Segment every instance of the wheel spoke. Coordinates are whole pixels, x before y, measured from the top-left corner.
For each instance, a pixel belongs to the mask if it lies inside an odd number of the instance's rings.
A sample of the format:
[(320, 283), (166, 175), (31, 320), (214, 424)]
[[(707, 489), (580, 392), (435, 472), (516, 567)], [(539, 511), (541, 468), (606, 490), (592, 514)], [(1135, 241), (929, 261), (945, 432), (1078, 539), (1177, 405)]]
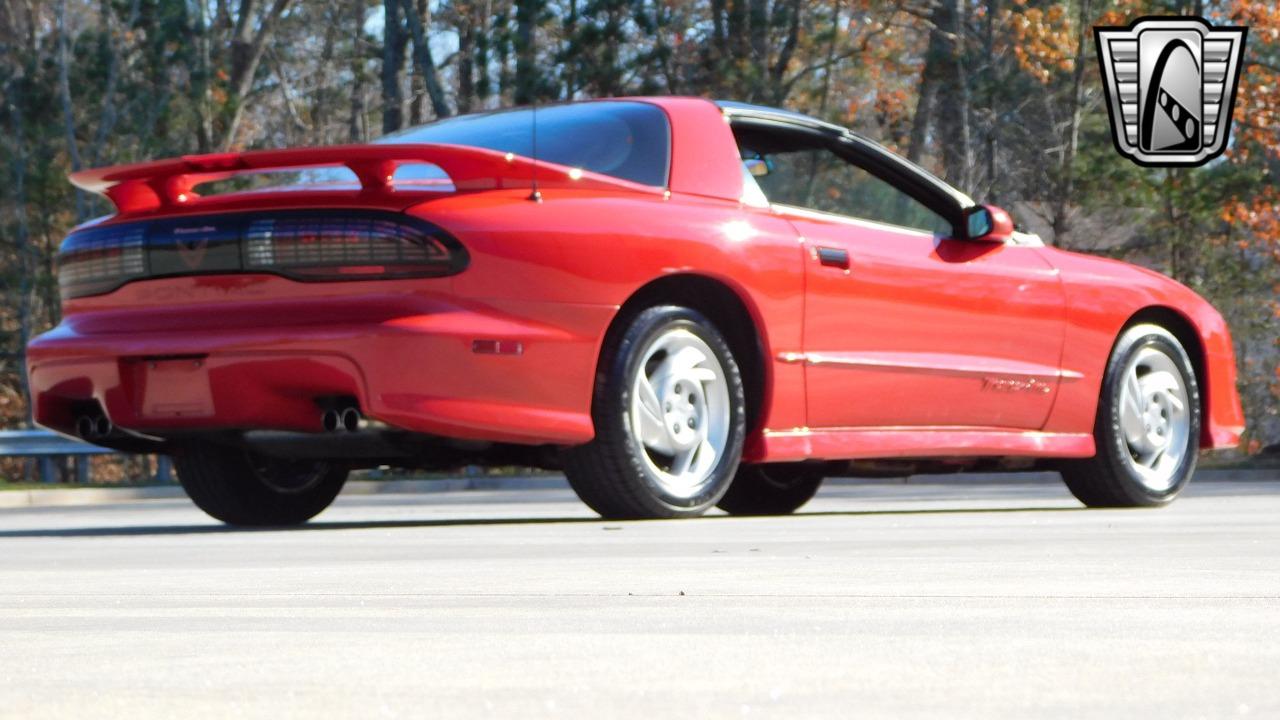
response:
[(671, 445), (669, 436), (662, 420), (653, 416), (647, 409), (641, 408), (638, 413), (640, 439), (644, 445), (658, 452), (671, 453)]
[(638, 424), (638, 430), (641, 441), (644, 445), (658, 452), (671, 453), (671, 441), (662, 414), (661, 406), (650, 380), (642, 374), (637, 383), (636, 411), (633, 416)]
[(649, 413), (654, 418), (660, 421), (662, 416), (662, 408), (656, 392), (650, 379), (641, 373), (637, 383), (638, 389), (638, 397), (641, 407)]
[(669, 473), (674, 476), (678, 477), (688, 472), (700, 447), (699, 445), (693, 445), (684, 450), (678, 451), (673, 458)]
[(1181, 411), (1186, 407), (1179, 396), (1181, 385), (1178, 380), (1173, 374), (1166, 371), (1148, 373), (1142, 380), (1143, 387), (1148, 391), (1161, 393), (1175, 409)]
[(694, 368), (707, 360), (707, 356), (696, 347), (689, 346), (681, 349), (669, 357), (666, 363), (670, 372), (681, 376), (688, 375)]
[(1165, 454), (1166, 446), (1159, 446), (1152, 449), (1149, 454), (1139, 457), (1137, 461), (1143, 466), (1153, 470), (1158, 460)]
[(718, 379), (715, 371), (709, 368), (699, 367), (695, 367), (686, 371), (685, 376), (692, 380), (705, 383), (708, 382), (713, 382)]
[(716, 461), (717, 457), (717, 453), (715, 448), (709, 440), (704, 438), (698, 446), (697, 457), (699, 464), (703, 466), (712, 466)]
[(1144, 445), (1145, 430), (1143, 420), (1143, 414), (1140, 402), (1142, 395), (1142, 388), (1136, 373), (1136, 368), (1128, 373), (1125, 384), (1121, 394), (1121, 426), (1127, 440), (1131, 446)]

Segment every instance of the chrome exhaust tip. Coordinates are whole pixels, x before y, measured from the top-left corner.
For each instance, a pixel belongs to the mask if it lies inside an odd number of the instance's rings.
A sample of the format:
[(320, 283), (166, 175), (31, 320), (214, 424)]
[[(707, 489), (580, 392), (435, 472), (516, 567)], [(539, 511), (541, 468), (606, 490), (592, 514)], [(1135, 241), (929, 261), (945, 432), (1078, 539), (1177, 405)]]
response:
[(349, 432), (355, 432), (360, 428), (361, 420), (361, 414), (359, 410), (353, 407), (348, 407), (342, 410), (340, 418), (342, 427)]
[(95, 437), (96, 427), (96, 423), (94, 418), (88, 415), (82, 415), (77, 418), (75, 426), (77, 435), (83, 439), (87, 440), (91, 440)]
[(330, 409), (322, 412), (322, 426), (325, 432), (335, 432), (342, 427), (342, 419), (339, 411)]
[(75, 424), (77, 436), (89, 441), (95, 441), (110, 436), (113, 431), (112, 422), (104, 415), (94, 415), (86, 414), (78, 417)]

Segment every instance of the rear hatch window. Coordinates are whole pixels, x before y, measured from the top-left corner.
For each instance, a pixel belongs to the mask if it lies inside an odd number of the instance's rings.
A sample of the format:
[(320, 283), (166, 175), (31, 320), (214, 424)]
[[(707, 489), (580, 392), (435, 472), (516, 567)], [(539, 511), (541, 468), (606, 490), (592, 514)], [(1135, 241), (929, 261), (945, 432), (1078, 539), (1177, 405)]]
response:
[[(663, 187), (667, 184), (670, 150), (670, 128), (665, 112), (649, 103), (622, 101), (602, 101), (541, 107), (536, 110), (536, 149), (535, 153), (534, 110), (526, 108), (454, 117), (390, 134), (376, 143), (434, 143), (468, 145), (527, 157), (602, 174), (645, 185)], [(419, 175), (416, 180), (427, 180), (427, 176)]]

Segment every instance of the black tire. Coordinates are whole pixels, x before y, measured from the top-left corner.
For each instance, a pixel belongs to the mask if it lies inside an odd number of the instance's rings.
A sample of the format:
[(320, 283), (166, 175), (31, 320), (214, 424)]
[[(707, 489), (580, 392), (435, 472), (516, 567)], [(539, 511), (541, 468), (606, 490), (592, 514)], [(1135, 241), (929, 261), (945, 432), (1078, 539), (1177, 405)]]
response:
[(206, 443), (194, 443), (182, 448), (173, 458), (178, 477), (187, 494), (199, 508), (214, 518), (231, 525), (244, 526), (284, 526), (301, 524), (318, 514), (331, 504), (342, 488), (348, 474), (347, 468), (325, 462), (281, 460), (253, 454), (243, 449)]
[(755, 516), (792, 514), (814, 497), (824, 480), (824, 469), (822, 465), (807, 463), (778, 463), (740, 466), (733, 482), (718, 504), (719, 508), (732, 515)]
[[(607, 519), (654, 519), (698, 516), (714, 506), (728, 488), (737, 469), (746, 433), (745, 395), (741, 373), (729, 345), (710, 320), (695, 310), (677, 306), (656, 306), (638, 312), (606, 340), (596, 379), (592, 409), (596, 437), (590, 443), (565, 450), (563, 457), (564, 472), (577, 495), (596, 512)], [(713, 352), (722, 369), (728, 392), (728, 416), (725, 449), (716, 459), (712, 470), (691, 496), (683, 497), (667, 491), (643, 454), (647, 452), (631, 431), (631, 406), (635, 378), (647, 347), (661, 336), (675, 329), (685, 329), (703, 341)]]
[[(1186, 351), (1175, 337), (1161, 326), (1142, 324), (1128, 328), (1118, 340), (1107, 365), (1095, 423), (1094, 433), (1097, 452), (1093, 458), (1064, 462), (1060, 467), (1064, 481), (1073, 495), (1088, 507), (1152, 507), (1165, 505), (1172, 501), (1191, 479), (1197, 460), (1201, 428), (1201, 400), (1194, 370)], [(1172, 360), (1179, 374), (1186, 392), (1185, 404), (1189, 412), (1189, 430), (1182, 456), (1169, 476), (1171, 482), (1167, 488), (1154, 488), (1135, 470), (1130, 449), (1121, 426), (1121, 393), (1126, 369), (1137, 354), (1147, 348), (1155, 349)]]

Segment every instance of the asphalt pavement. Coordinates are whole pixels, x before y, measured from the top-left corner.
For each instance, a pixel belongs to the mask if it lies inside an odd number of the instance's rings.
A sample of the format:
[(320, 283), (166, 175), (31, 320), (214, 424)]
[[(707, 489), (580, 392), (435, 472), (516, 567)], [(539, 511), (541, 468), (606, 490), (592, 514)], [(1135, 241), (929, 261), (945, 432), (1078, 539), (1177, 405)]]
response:
[(982, 717), (1280, 717), (1280, 479), (1193, 484), (1186, 496), (1165, 510), (1083, 510), (1057, 482), (960, 484), (866, 482), (828, 487), (799, 516), (621, 523), (600, 521), (564, 490), (349, 495), (303, 529), (242, 531), (219, 527), (183, 500), (0, 510), (0, 718), (433, 717)]

